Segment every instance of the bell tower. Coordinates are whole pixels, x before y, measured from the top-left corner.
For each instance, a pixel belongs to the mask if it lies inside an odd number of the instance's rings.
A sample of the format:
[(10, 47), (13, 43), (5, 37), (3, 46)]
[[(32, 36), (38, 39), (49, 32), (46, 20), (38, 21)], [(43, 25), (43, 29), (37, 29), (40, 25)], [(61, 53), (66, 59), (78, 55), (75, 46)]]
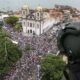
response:
[(39, 5), (36, 10), (36, 20), (41, 20), (43, 17), (43, 8)]
[(27, 32), (27, 19), (26, 21), (27, 16), (29, 13), (29, 9), (28, 5), (23, 5), (22, 9), (21, 10), (22, 23), (23, 33), (25, 36)]
[(21, 12), (22, 16), (22, 18), (26, 18), (26, 17), (29, 13), (29, 9), (28, 5), (23, 5)]

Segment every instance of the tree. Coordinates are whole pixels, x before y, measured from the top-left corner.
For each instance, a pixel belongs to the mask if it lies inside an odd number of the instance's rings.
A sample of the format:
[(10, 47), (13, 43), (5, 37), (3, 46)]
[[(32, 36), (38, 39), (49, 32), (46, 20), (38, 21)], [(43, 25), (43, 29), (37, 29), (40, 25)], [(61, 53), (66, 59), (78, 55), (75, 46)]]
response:
[(41, 62), (41, 66), (42, 78), (41, 80), (60, 80), (61, 79), (63, 75), (63, 71), (65, 66), (65, 64), (62, 60), (62, 58), (58, 56), (48, 55), (47, 56), (42, 58), (40, 64)]
[(2, 27), (4, 23), (2, 22), (4, 21), (0, 21), (0, 27)]
[(21, 58), (22, 54), (20, 50), (18, 49), (17, 45), (14, 44), (8, 39), (8, 35), (4, 34), (6, 33), (0, 32), (0, 75), (3, 74), (7, 73), (11, 68), (11, 66), (15, 63)]
[(12, 26), (13, 26), (17, 23), (18, 19), (18, 18), (14, 16), (10, 16), (10, 17), (5, 18), (4, 22), (7, 24), (11, 25)]
[(17, 23), (14, 28), (14, 30), (19, 31), (21, 31), (22, 27), (20, 23)]

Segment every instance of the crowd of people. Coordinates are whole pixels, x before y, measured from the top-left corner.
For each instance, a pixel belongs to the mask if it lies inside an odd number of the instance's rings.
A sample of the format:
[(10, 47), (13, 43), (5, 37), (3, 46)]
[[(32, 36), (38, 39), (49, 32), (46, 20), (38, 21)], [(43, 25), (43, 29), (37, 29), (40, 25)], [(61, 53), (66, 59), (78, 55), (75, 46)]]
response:
[[(9, 77), (8, 75), (4, 78), (7, 78), (4, 80), (37, 80), (37, 75), (36, 77), (37, 73), (37, 66), (39, 62), (38, 63), (39, 56), (45, 55), (51, 53), (56, 54), (58, 50), (57, 45), (56, 35), (56, 31), (53, 31), (53, 29), (52, 30), (53, 32), (51, 34), (51, 31), (43, 34), (39, 36), (36, 35), (32, 36), (23, 36), (22, 32), (14, 32), (13, 29), (6, 29), (7, 33), (9, 33), (11, 37), (12, 40), (16, 40), (18, 43), (19, 48), (22, 49), (23, 56), (22, 57), (12, 68), (12, 70), (9, 74)], [(29, 47), (30, 46), (31, 49), (29, 50), (25, 50), (28, 44)], [(58, 27), (57, 28), (58, 30)]]

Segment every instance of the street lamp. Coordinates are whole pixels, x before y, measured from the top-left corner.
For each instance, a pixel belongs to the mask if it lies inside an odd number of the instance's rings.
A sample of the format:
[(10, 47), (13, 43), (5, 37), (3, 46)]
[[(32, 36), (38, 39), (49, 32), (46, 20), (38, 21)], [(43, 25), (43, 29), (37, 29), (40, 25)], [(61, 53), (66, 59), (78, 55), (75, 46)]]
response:
[(37, 80), (40, 80), (40, 65), (38, 63), (37, 68), (38, 73), (37, 76)]

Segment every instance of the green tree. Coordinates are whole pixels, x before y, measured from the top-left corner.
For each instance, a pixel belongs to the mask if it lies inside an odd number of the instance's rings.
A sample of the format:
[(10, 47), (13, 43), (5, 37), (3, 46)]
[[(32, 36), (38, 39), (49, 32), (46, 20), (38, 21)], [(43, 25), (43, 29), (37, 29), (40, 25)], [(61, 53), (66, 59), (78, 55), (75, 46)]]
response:
[(21, 31), (22, 27), (20, 23), (17, 23), (14, 28), (14, 30), (19, 31)]
[(2, 27), (4, 23), (2, 22), (4, 21), (0, 21), (0, 27)]
[(63, 75), (63, 70), (65, 66), (65, 64), (62, 59), (62, 58), (58, 56), (48, 55), (47, 56), (42, 58), (41, 61), (41, 67), (42, 79), (40, 80), (60, 80)]
[(18, 18), (14, 16), (10, 16), (10, 17), (5, 18), (4, 22), (7, 24), (12, 25), (10, 26), (15, 26), (16, 22), (17, 24)]
[(12, 65), (21, 58), (22, 54), (20, 50), (18, 49), (17, 45), (13, 44), (8, 38), (8, 35), (4, 34), (6, 33), (0, 32), (0, 74), (3, 74), (9, 71), (10, 70)]

